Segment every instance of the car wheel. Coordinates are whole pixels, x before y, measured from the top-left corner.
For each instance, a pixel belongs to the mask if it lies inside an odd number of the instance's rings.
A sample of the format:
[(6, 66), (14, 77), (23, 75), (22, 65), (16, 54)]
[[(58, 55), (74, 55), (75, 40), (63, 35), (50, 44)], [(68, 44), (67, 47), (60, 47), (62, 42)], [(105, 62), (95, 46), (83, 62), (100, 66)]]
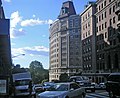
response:
[(109, 97), (112, 98), (116, 98), (116, 97), (111, 90), (110, 92), (109, 90)]
[(69, 98), (67, 95), (65, 98)]
[(95, 92), (95, 88), (90, 90), (92, 91), (90, 92)]
[(34, 94), (34, 98), (36, 98), (36, 94)]
[(85, 94), (84, 92), (80, 98), (85, 98)]

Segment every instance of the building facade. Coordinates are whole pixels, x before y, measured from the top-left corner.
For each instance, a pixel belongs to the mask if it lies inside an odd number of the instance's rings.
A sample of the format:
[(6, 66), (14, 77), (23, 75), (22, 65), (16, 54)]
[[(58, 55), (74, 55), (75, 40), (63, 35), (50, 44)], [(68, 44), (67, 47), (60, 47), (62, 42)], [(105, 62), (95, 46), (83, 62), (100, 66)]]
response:
[[(118, 21), (118, 17), (115, 12), (117, 12), (116, 9), (117, 6), (116, 5), (117, 3), (116, 2), (120, 0), (97, 0), (96, 5), (97, 3), (97, 8), (96, 17), (97, 21), (96, 26), (96, 52), (97, 58), (96, 63), (97, 61), (97, 67), (96, 65), (97, 72), (101, 73), (110, 72), (108, 73), (115, 72), (119, 72), (120, 70), (120, 40), (118, 36), (118, 27), (117, 25)], [(104, 81), (103, 78), (99, 78), (98, 80), (100, 81)]]
[(69, 75), (67, 76), (73, 75), (82, 71), (81, 60), (81, 54), (80, 50), (81, 48), (80, 39), (81, 41), (80, 32), (80, 16), (76, 14), (76, 12), (74, 8), (73, 2), (71, 1), (67, 1), (63, 3), (62, 6), (60, 13), (57, 20), (52, 24), (50, 26), (50, 36), (49, 40), (50, 44), (50, 56), (49, 73), (49, 81), (55, 80), (59, 80), (60, 75), (66, 73)]
[(11, 71), (12, 60), (11, 59), (11, 51), (10, 40), (10, 36), (9, 32), (10, 28), (10, 20), (9, 19), (5, 19), (4, 10), (3, 9), (1, 0), (0, 1), (0, 76), (3, 76), (8, 75), (6, 76), (10, 75)]
[(81, 14), (81, 33), (82, 49), (82, 59), (83, 73), (95, 73), (96, 71), (96, 28), (95, 30), (96, 24), (96, 15), (95, 17), (96, 9), (96, 2), (88, 2), (88, 5), (86, 5), (84, 10)]

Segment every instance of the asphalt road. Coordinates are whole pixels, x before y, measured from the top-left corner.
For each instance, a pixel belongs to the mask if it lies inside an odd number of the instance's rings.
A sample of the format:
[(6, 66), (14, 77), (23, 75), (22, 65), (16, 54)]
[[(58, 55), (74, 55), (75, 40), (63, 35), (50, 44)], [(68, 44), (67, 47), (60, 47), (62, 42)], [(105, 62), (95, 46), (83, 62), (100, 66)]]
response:
[[(96, 90), (95, 92), (87, 91), (86, 94), (86, 98), (109, 98), (108, 92), (107, 92), (104, 90)], [(24, 96), (20, 97), (16, 97), (19, 98), (35, 98), (33, 97), (27, 97), (29, 96), (23, 97)], [(40, 98), (38, 96), (39, 93), (37, 93), (36, 96), (36, 98)]]
[[(107, 92), (104, 90), (96, 90), (95, 92), (87, 91), (86, 94), (86, 98), (109, 98), (108, 92)], [(36, 98), (40, 98), (37, 96), (38, 94), (37, 92), (36, 97)]]

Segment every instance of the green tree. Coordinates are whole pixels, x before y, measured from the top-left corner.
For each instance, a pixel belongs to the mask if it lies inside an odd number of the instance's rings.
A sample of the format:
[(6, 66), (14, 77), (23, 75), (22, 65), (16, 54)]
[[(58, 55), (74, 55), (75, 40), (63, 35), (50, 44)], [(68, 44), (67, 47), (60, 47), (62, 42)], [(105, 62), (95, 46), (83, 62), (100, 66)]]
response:
[(18, 73), (27, 72), (29, 70), (25, 68), (21, 68), (20, 64), (16, 64), (16, 66), (13, 66), (12, 70), (12, 74)]
[(48, 70), (44, 69), (42, 63), (38, 61), (34, 60), (36, 61), (32, 61), (30, 64), (29, 69), (31, 73), (33, 82), (36, 83), (40, 83), (43, 81), (41, 80), (48, 79), (48, 74), (49, 76)]
[(59, 80), (62, 82), (67, 82), (68, 80), (68, 74), (66, 73), (64, 73), (60, 75)]

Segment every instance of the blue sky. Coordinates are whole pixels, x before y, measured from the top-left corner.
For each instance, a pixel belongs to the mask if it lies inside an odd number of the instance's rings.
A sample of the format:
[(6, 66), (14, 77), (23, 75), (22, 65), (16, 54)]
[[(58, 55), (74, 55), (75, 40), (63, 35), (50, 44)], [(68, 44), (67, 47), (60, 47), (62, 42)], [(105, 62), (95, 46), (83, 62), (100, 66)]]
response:
[[(2, 2), (4, 10), (5, 15), (7, 19), (10, 19), (10, 30), (11, 46), (12, 60), (15, 65), (20, 63), (21, 67), (28, 68), (31, 62), (32, 61), (36, 60), (42, 63), (44, 68), (47, 69), (49, 68), (49, 24), (56, 20), (58, 15), (59, 15), (61, 7), (63, 2), (68, 1), (66, 0), (2, 0)], [(73, 0), (74, 6), (78, 15), (79, 14), (84, 10), (84, 5), (86, 5), (88, 1), (89, 0)], [(23, 56), (19, 54), (21, 54), (26, 54)], [(13, 57), (16, 56), (18, 57)], [(20, 56), (17, 56), (18, 55)]]

